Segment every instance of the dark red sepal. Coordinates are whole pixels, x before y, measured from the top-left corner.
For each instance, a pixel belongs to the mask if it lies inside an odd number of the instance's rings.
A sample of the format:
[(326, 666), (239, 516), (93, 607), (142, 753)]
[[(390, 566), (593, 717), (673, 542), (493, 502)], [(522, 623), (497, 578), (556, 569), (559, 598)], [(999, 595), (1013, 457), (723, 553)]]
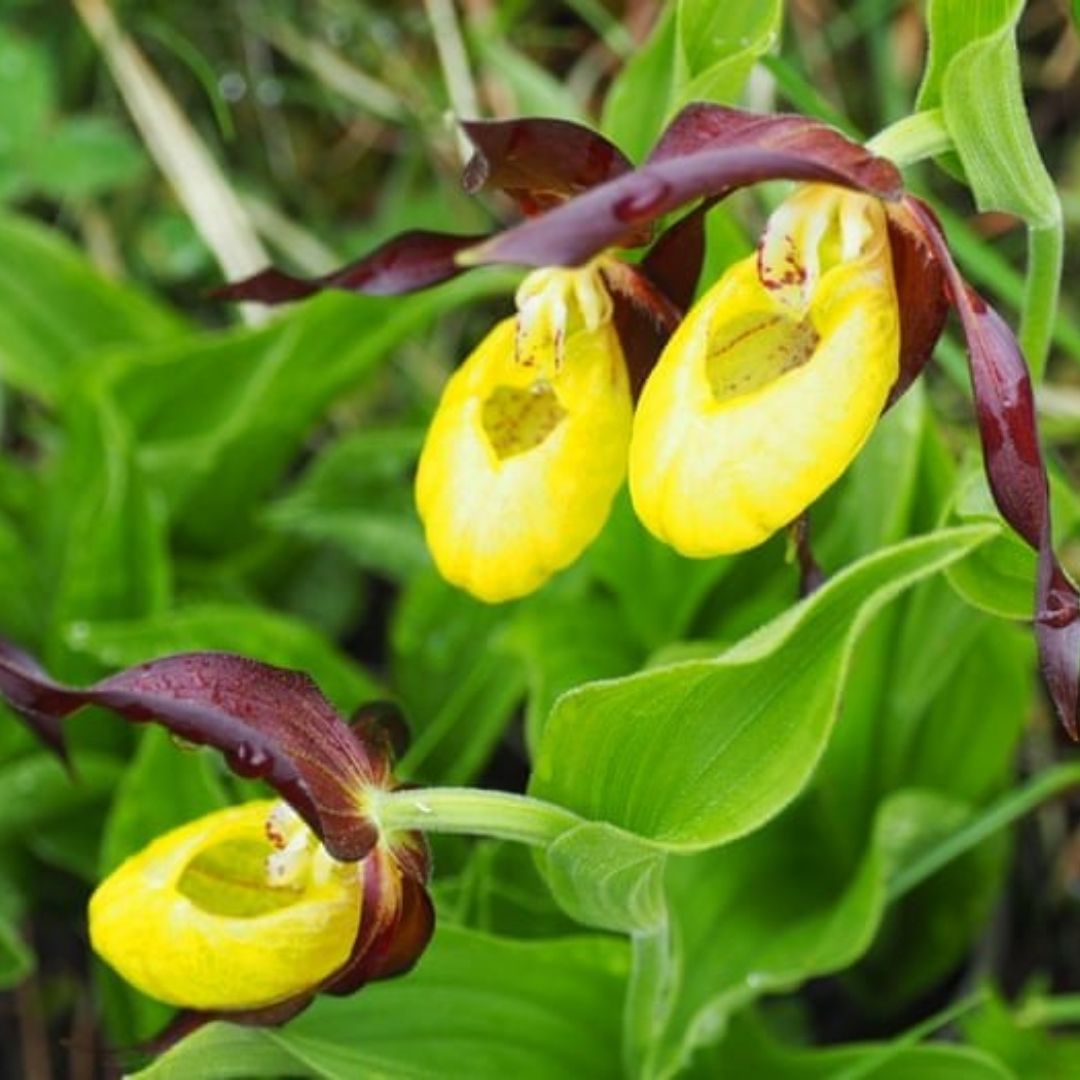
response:
[(642, 270), (628, 263), (610, 260), (604, 263), (602, 273), (612, 299), (614, 324), (626, 364), (633, 398), (638, 398), (667, 341), (680, 321), (681, 312)]
[(778, 179), (831, 182), (891, 201), (902, 195), (902, 180), (895, 166), (819, 122), (796, 116), (753, 114), (711, 105), (690, 105), (674, 119), (645, 165), (585, 192), (561, 206), (495, 236), (468, 254), (470, 263), (512, 263), (533, 266), (580, 265), (606, 248), (634, 244), (644, 228), (664, 215), (699, 198), (719, 198), (742, 186), (765, 180)]
[[(20, 717), (24, 719), (30, 728), (46, 747), (51, 750), (67, 765), (69, 758), (61, 716), (55, 715), (47, 706), (47, 702), (42, 700), (40, 686), (55, 686), (34, 658), (11, 644), (0, 639), (0, 695)], [(16, 679), (6, 672), (5, 664), (9, 663), (34, 677), (32, 682)]]
[(107, 708), (134, 722), (157, 721), (184, 740), (222, 750), (228, 766), (240, 776), (265, 780), (301, 815), (333, 856), (345, 862), (364, 858), (378, 839), (377, 830), (364, 814), (361, 802), (363, 790), (389, 784), (390, 761), (380, 748), (369, 747), (344, 721), (307, 675), (224, 653), (195, 653), (167, 657), (127, 669), (84, 690), (56, 684), (19, 652), (0, 642), (0, 693), (32, 723), (47, 718), (54, 724), (89, 704)]
[(986, 471), (996, 505), (1013, 529), (1039, 553), (1039, 567), (1036, 586), (1035, 623), (1041, 668), (1060, 719), (1071, 737), (1077, 739), (1080, 702), (1080, 595), (1065, 574), (1053, 551), (1048, 479), (1041, 451), (1031, 380), (1018, 344), (1006, 322), (963, 280), (952, 259), (939, 224), (924, 203), (909, 196), (908, 205), (940, 263), (947, 282), (950, 299), (960, 317), (967, 342), (970, 373)]
[(362, 703), (351, 715), (348, 722), (365, 746), (373, 749), (391, 763), (400, 759), (408, 749), (410, 738), (409, 727), (401, 710), (394, 702), (379, 700)]
[(846, 186), (856, 188), (890, 201), (898, 199), (903, 191), (902, 175), (890, 160), (876, 156), (864, 146), (818, 120), (795, 114), (758, 113), (715, 104), (690, 103), (680, 111), (664, 131), (645, 164), (689, 156), (723, 148), (753, 148), (783, 151), (828, 165)]
[(950, 306), (946, 286), (945, 275), (940, 262), (931, 249), (919, 220), (914, 217), (908, 199), (885, 206), (900, 320), (900, 335), (899, 376), (890, 393), (886, 409), (896, 402), (919, 375), (931, 357), (943, 330)]
[(704, 261), (706, 245), (705, 215), (715, 205), (716, 199), (708, 199), (662, 233), (641, 261), (641, 269), (666, 297), (685, 313), (693, 302)]
[(399, 295), (420, 290), (450, 279), (464, 270), (456, 261), (456, 254), (483, 241), (484, 236), (449, 234), (427, 231), (411, 231), (392, 238), (366, 256), (322, 277), (302, 279), (270, 267), (245, 280), (230, 283), (213, 292), (214, 298), (238, 301), (252, 301), (272, 305), (303, 299), (324, 290), (339, 290), (377, 296)]
[(539, 118), (522, 118), (500, 121), (464, 121), (461, 125), (477, 150), (466, 166), (462, 178), (463, 187), (472, 194), (486, 188), (500, 189), (514, 199), (526, 215), (540, 213), (581, 192), (629, 171), (633, 165), (613, 143), (591, 129), (567, 120)]
[(340, 996), (351, 994), (368, 982), (401, 974), (413, 966), (428, 944), (434, 929), (434, 908), (425, 887), (430, 867), (430, 858), (426, 841), (418, 832), (395, 837), (389, 845), (377, 847), (363, 863), (364, 879), (360, 926), (352, 952), (345, 964), (315, 989), (319, 992)]

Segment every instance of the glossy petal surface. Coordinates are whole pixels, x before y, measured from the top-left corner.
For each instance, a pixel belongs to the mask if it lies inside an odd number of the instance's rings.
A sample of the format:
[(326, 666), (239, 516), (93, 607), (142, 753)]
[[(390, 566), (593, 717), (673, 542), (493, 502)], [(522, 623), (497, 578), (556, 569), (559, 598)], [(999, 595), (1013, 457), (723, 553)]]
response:
[(689, 314), (666, 348), (643, 393), (635, 420), (630, 467), (631, 491), (637, 513), (649, 530), (687, 556), (706, 557), (749, 549), (794, 519), (841, 475), (870, 434), (897, 376), (899, 340), (897, 307), (883, 211), (874, 200), (828, 188), (807, 186), (781, 206), (771, 220), (759, 253), (733, 266)]
[(516, 319), (507, 319), (495, 327), (448, 383), (430, 428), (421, 457), (417, 482), (417, 501), (435, 563), (448, 580), (489, 602), (508, 600), (534, 590), (558, 570), (572, 563), (599, 532), (625, 474), (632, 406), (624, 360), (613, 323), (608, 319), (595, 328), (570, 328), (563, 344), (561, 364), (546, 356), (515, 358)]
[(270, 885), (265, 864), (277, 851), (268, 838), (266, 824), (274, 803), (257, 802), (216, 812), (163, 835), (123, 864), (101, 884), (90, 901), (90, 936), (94, 950), (127, 980), (148, 995), (174, 1005), (201, 1010), (238, 1010), (264, 1007), (308, 991), (344, 965), (356, 940), (362, 905), (363, 864), (343, 865), (315, 856), (313, 870), (288, 883)]

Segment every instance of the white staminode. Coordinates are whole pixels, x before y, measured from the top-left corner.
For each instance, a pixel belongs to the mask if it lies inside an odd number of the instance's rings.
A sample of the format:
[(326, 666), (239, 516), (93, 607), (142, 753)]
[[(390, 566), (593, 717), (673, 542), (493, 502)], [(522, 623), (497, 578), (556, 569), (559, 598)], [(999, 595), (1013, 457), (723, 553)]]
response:
[(562, 365), (566, 335), (582, 328), (592, 333), (612, 318), (612, 300), (603, 277), (601, 257), (579, 268), (544, 268), (533, 271), (520, 284), (515, 297), (518, 313), (515, 346), (515, 358), (520, 364), (539, 367), (544, 375), (550, 375)]
[(306, 884), (321, 884), (326, 882), (336, 863), (301, 818), (287, 803), (277, 802), (271, 811), (266, 821), (266, 834), (271, 843), (277, 850), (266, 858), (267, 883), (274, 887), (302, 887)]

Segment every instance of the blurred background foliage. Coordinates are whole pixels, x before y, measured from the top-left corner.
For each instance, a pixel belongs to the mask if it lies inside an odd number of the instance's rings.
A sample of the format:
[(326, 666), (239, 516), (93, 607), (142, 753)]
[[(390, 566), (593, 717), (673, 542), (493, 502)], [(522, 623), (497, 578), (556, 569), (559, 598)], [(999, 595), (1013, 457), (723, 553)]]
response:
[[(0, 627), (70, 681), (171, 651), (218, 647), (309, 670), (343, 711), (379, 694), (402, 702), (415, 735), (401, 773), (418, 781), (523, 788), (545, 716), (564, 689), (732, 643), (793, 603), (798, 580), (781, 538), (741, 558), (687, 563), (645, 536), (622, 496), (606, 532), (584, 560), (532, 599), (488, 608), (444, 585), (432, 571), (412, 504), (410, 478), (425, 426), (447, 374), (510, 302), (515, 273), (486, 271), (407, 300), (328, 295), (279, 313), (231, 310), (207, 297), (212, 287), (272, 259), (318, 274), (407, 227), (483, 230), (511, 213), (497, 198), (469, 199), (458, 185), (462, 148), (449, 116), (555, 115), (601, 124), (639, 158), (671, 109), (695, 96), (807, 112), (866, 136), (911, 111), (927, 50), (921, 4), (898, 0), (662, 4), (654, 0), (482, 0), (370, 3), (359, 0), (241, 0), (197, 5), (158, 0), (0, 0)], [(1080, 1020), (1080, 877), (1079, 806), (1049, 802), (1023, 822), (904, 890), (895, 871), (1029, 777), (1069, 757), (1038, 690), (1027, 629), (1034, 558), (1004, 536), (892, 604), (858, 643), (836, 734), (809, 792), (765, 829), (729, 848), (672, 863), (664, 884), (683, 939), (685, 973), (663, 1042), (668, 1062), (704, 1075), (1070, 1076), (1080, 1074), (1080, 1043), (1046, 1030)], [(438, 841), (439, 939), (415, 977), (315, 1008), (278, 1038), (207, 1029), (168, 1075), (316, 1075), (450, 1075), (463, 1051), (441, 1049), (464, 993), (475, 1006), (464, 1044), (475, 1075), (600, 1076), (617, 1072), (618, 1009), (628, 963), (622, 939), (583, 932), (557, 908), (529, 855), (501, 844)], [(168, 1015), (99, 969), (86, 954), (82, 906), (98, 876), (159, 831), (242, 794), (214, 759), (97, 714), (75, 725), (75, 785), (10, 722), (0, 724), (0, 987), (0, 1073), (91, 1077), (104, 1070), (102, 1050), (146, 1039)], [(888, 416), (853, 469), (813, 513), (820, 558), (829, 570), (944, 523), (994, 518), (975, 454), (962, 357), (949, 338), (930, 377)], [(1080, 570), (1080, 304), (1080, 36), (1065, 0), (1031, 0), (1018, 31), (1032, 129), (1064, 203), (1068, 241), (1064, 301), (1040, 408), (1051, 450), (1058, 529), (1068, 566)], [(928, 164), (910, 178), (936, 201), (965, 271), (1016, 321), (1023, 288), (1024, 231), (1007, 214), (974, 215), (966, 188)], [(776, 192), (744, 193), (711, 216), (708, 279), (749, 248)], [(815, 1050), (809, 1044), (872, 1040), (874, 1049)], [(968, 1048), (915, 1045), (941, 1029)], [(762, 993), (803, 989), (754, 1009)]]

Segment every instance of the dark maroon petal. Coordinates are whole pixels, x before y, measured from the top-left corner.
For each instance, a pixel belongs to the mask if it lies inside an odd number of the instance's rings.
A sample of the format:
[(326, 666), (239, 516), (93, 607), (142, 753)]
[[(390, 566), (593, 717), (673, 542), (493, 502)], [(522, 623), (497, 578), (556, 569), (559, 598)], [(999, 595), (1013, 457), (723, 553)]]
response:
[(587, 189), (629, 171), (633, 165), (613, 143), (591, 129), (567, 120), (537, 118), (523, 118), (501, 121), (464, 121), (461, 125), (477, 150), (466, 166), (462, 180), (464, 188), (472, 194), (486, 188), (500, 189), (516, 200), (524, 213), (533, 214), (549, 208)]
[[(261, 1008), (231, 1011), (225, 1010), (205, 1011), (181, 1010), (159, 1033), (136, 1048), (141, 1055), (159, 1056), (209, 1023), (216, 1021), (223, 1021), (251, 1027), (278, 1027), (291, 1020), (304, 1011), (315, 999), (315, 992), (308, 992)], [(123, 1067), (117, 1070), (117, 1075), (129, 1075), (134, 1073), (139, 1064), (130, 1053), (116, 1055), (116, 1064)]]
[(614, 322), (627, 368), (633, 397), (637, 399), (663, 348), (681, 319), (681, 312), (652, 282), (640, 269), (629, 264), (612, 260), (605, 263), (602, 272), (613, 303)]
[(1035, 623), (1042, 670), (1058, 714), (1070, 736), (1077, 739), (1080, 677), (1080, 597), (1053, 553), (1048, 482), (1041, 451), (1032, 388), (1028, 370), (1017, 342), (1006, 322), (964, 281), (953, 262), (940, 227), (927, 207), (910, 196), (907, 201), (945, 275), (951, 300), (960, 317), (966, 338), (976, 411), (988, 479), (996, 504), (1006, 520), (1039, 554)]
[(302, 299), (321, 291), (331, 289), (380, 296), (405, 294), (443, 282), (464, 271), (455, 259), (458, 253), (481, 242), (484, 236), (448, 234), (428, 231), (411, 231), (392, 238), (366, 256), (322, 277), (303, 280), (271, 267), (243, 281), (230, 283), (211, 294), (220, 299), (276, 304)]
[(949, 307), (944, 274), (940, 263), (929, 247), (920, 223), (913, 217), (907, 200), (887, 207), (888, 230), (900, 318), (900, 374), (890, 393), (887, 408), (897, 401), (921, 372), (930, 358), (943, 330)]
[[(62, 715), (54, 715), (43, 699), (43, 688), (54, 690), (61, 689), (50, 681), (47, 675), (33, 657), (0, 639), (0, 697), (4, 698), (16, 713), (24, 719), (38, 738), (64, 762), (68, 763), (68, 753), (62, 723)], [(22, 678), (13, 677), (5, 668), (5, 661), (17, 666), (19, 670), (33, 675), (37, 681), (37, 686), (30, 685)]]
[(402, 973), (412, 967), (430, 940), (434, 927), (434, 909), (425, 887), (430, 862), (426, 842), (420, 834), (412, 833), (402, 839), (403, 847), (377, 847), (363, 864), (364, 890), (359, 931), (349, 960), (318, 987), (318, 991), (338, 996), (351, 994), (368, 982)]
[(422, 884), (406, 876), (402, 881), (401, 907), (396, 925), (379, 954), (378, 962), (373, 965), (369, 978), (373, 980), (391, 978), (405, 973), (412, 969), (432, 938), (435, 924), (435, 910), (429, 894)]
[(322, 840), (328, 851), (343, 862), (364, 858), (378, 838), (376, 827), (365, 817), (361, 803), (365, 788), (390, 785), (389, 762), (379, 749), (369, 747), (347, 726), (308, 676), (225, 653), (200, 653), (172, 656), (133, 667), (83, 690), (56, 684), (13, 649), (0, 645), (0, 691), (17, 710), (28, 716), (50, 717), (56, 722), (87, 705), (103, 706), (134, 722), (156, 721), (185, 740), (222, 750), (231, 769), (243, 777), (264, 779), (290, 803)]
[(709, 199), (679, 220), (659, 237), (642, 260), (641, 267), (650, 280), (683, 312), (687, 311), (693, 302), (705, 257), (705, 216), (717, 200)]
[(361, 704), (349, 719), (349, 724), (365, 746), (375, 749), (388, 760), (395, 761), (404, 755), (409, 746), (410, 732), (402, 711), (395, 703), (387, 701), (373, 701)]
[(892, 161), (878, 157), (837, 130), (817, 120), (794, 114), (761, 114), (708, 103), (693, 103), (681, 110), (664, 131), (648, 159), (647, 164), (725, 147), (749, 147), (784, 151), (827, 164), (846, 178), (845, 185), (866, 191), (888, 200), (898, 199), (902, 191), (902, 177)]
[[(712, 143), (674, 137), (666, 150), (662, 141), (656, 154), (642, 167), (594, 188), (556, 208), (493, 237), (468, 254), (470, 263), (513, 263), (534, 266), (579, 265), (606, 248), (633, 243), (644, 226), (698, 198), (720, 198), (739, 187), (765, 180), (780, 179), (829, 182), (863, 191), (893, 201), (901, 194), (900, 176), (894, 166), (820, 124), (799, 118), (800, 138), (795, 137), (795, 118), (733, 113), (756, 121)], [(788, 134), (776, 146), (773, 121)]]

